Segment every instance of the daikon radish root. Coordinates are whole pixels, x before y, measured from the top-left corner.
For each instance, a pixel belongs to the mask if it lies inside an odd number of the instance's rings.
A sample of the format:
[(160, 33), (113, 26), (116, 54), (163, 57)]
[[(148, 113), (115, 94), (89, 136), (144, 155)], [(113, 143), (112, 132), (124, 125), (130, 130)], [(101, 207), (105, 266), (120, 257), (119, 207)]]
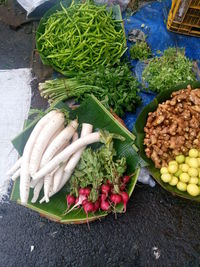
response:
[[(64, 171), (64, 169), (66, 166), (66, 164), (63, 164), (56, 172), (54, 176), (53, 189), (54, 192), (56, 192), (62, 180), (63, 175)], [(75, 132), (72, 139), (72, 142), (76, 142), (74, 141), (78, 140), (78, 134), (79, 133)]]
[(14, 181), (19, 177), (20, 177), (21, 168), (20, 168), (12, 175), (11, 179)]
[(11, 168), (7, 171), (6, 175), (9, 176), (11, 176), (21, 167), (22, 157), (20, 157)]
[[(64, 186), (71, 176), (75, 168), (78, 163), (85, 148), (85, 146), (72, 155), (65, 168), (64, 171), (62, 182), (60, 185), (59, 190)], [(82, 128), (81, 134), (81, 138), (85, 136), (86, 136), (92, 132), (93, 128), (93, 126), (91, 124), (83, 123)]]
[(38, 180), (31, 180), (30, 183), (30, 188), (35, 188), (35, 187), (40, 180), (44, 178), (42, 178)]
[(52, 143), (52, 142), (65, 127), (64, 124), (62, 125), (61, 126), (50, 139), (48, 144), (47, 147)]
[(29, 167), (29, 171), (31, 176), (37, 171), (40, 165), (41, 159), (46, 148), (48, 144), (50, 139), (61, 126), (62, 125), (63, 125), (65, 120), (64, 115), (62, 112), (57, 112), (57, 114), (53, 116), (53, 117), (43, 128), (40, 133), (37, 139), (34, 144), (30, 159)]
[(53, 182), (54, 176), (55, 175), (57, 171), (54, 173), (50, 173), (50, 174), (45, 176), (44, 179), (44, 195), (46, 203), (50, 202), (49, 201), (49, 193), (51, 186)]
[[(63, 175), (61, 180), (59, 184), (57, 183), (59, 182), (55, 182), (55, 176), (54, 179), (54, 184), (53, 188), (50, 192), (49, 197), (51, 197), (58, 192), (59, 192), (69, 179), (71, 176), (75, 168), (79, 161), (83, 151), (86, 148), (84, 147), (83, 147), (74, 154), (71, 157), (67, 163), (65, 167), (65, 170), (62, 175)], [(84, 123), (82, 124), (81, 137), (83, 137), (91, 133), (93, 129), (93, 126), (90, 124)], [(77, 139), (77, 134), (73, 136), (73, 141), (75, 142), (76, 137)], [(45, 201), (45, 197), (40, 200), (40, 203), (42, 203)]]
[(32, 180), (39, 179), (52, 171), (60, 164), (66, 161), (70, 158), (70, 156), (83, 147), (93, 143), (99, 142), (100, 140), (100, 132), (94, 132), (96, 133), (92, 133), (84, 137), (78, 139), (78, 140), (71, 144), (60, 153), (57, 155), (43, 167), (37, 172), (32, 176)]
[(53, 186), (52, 190), (55, 191), (57, 190), (57, 188), (59, 185), (62, 179), (64, 171), (64, 169), (66, 165), (67, 164), (63, 164), (55, 173), (54, 175)]
[[(6, 175), (11, 176), (12, 176), (11, 178), (14, 182), (20, 175), (19, 171), (20, 173), (20, 171), (22, 159), (22, 157), (20, 157), (15, 163), (8, 171), (6, 174)], [(54, 135), (50, 141), (49, 140), (49, 145), (57, 135), (64, 129), (64, 125), (62, 125)], [(33, 189), (34, 185), (33, 187), (31, 186), (29, 186), (32, 187)]]
[[(53, 187), (53, 180), (55, 179), (50, 179), (46, 178), (45, 180), (44, 178), (44, 188), (46, 188), (45, 191), (45, 199), (48, 199), (49, 191), (50, 193), (50, 188)], [(63, 144), (59, 150), (58, 150), (56, 154), (61, 153), (59, 152), (63, 152), (61, 151), (68, 146), (69, 142), (65, 143), (64, 142), (64, 146)], [(55, 170), (51, 173), (53, 174), (58, 171), (59, 167), (58, 165)], [(35, 181), (37, 182), (38, 180), (32, 180), (33, 182), (32, 181), (33, 185)], [(51, 178), (50, 176), (49, 178)]]
[[(71, 170), (73, 171), (76, 166), (77, 165), (79, 161), (83, 151), (86, 148), (84, 147), (83, 147), (79, 150), (73, 155), (72, 156), (69, 161), (65, 168), (65, 172), (69, 172)], [(90, 124), (84, 123), (82, 125), (81, 138), (86, 136), (92, 132), (93, 128), (94, 127)]]
[(53, 110), (40, 119), (34, 128), (24, 148), (21, 164), (20, 179), (20, 196), (21, 204), (26, 204), (28, 200), (30, 187), (29, 189), (30, 182), (29, 165), (32, 150), (35, 143), (41, 131), (46, 124), (50, 120), (52, 119), (54, 115), (58, 113), (58, 111), (54, 110)]
[(78, 124), (77, 120), (73, 120), (75, 121), (71, 121), (67, 127), (59, 133), (47, 148), (42, 157), (40, 167), (42, 167), (54, 157), (57, 152), (62, 146), (67, 144), (74, 134), (78, 126)]
[(35, 186), (33, 192), (33, 197), (31, 201), (33, 203), (35, 203), (37, 200), (39, 196), (39, 195), (44, 183), (44, 179), (40, 179), (36, 185)]

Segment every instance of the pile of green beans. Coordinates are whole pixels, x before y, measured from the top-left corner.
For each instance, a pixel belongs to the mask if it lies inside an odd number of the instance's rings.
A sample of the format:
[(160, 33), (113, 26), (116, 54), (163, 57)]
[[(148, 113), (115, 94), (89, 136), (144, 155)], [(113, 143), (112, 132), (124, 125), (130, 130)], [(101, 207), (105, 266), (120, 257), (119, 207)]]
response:
[(41, 55), (47, 59), (48, 64), (59, 69), (62, 73), (67, 72), (80, 71), (87, 71), (93, 69), (99, 65), (114, 65), (126, 51), (125, 42), (125, 38), (123, 30), (120, 25), (121, 21), (113, 19), (112, 10), (108, 11), (105, 6), (97, 6), (87, 1), (83, 4), (75, 4), (73, 0), (70, 7), (66, 8), (61, 4), (62, 10), (56, 12), (49, 17), (45, 23), (45, 28), (44, 33), (37, 39), (38, 45), (38, 50)]

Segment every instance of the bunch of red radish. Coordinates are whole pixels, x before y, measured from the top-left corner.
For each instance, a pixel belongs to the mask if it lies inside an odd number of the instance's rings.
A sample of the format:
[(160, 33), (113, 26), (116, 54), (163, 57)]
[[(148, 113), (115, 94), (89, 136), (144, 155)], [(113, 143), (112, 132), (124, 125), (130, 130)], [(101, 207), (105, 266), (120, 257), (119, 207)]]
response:
[(66, 196), (66, 198), (68, 209), (67, 213), (73, 210), (77, 207), (83, 207), (84, 212), (88, 215), (89, 212), (94, 213), (98, 211), (108, 211), (112, 210), (115, 211), (115, 208), (117, 204), (123, 203), (124, 207), (124, 212), (126, 212), (126, 208), (129, 197), (128, 193), (125, 190), (126, 186), (130, 179), (130, 176), (125, 176), (121, 179), (122, 181), (119, 193), (114, 192), (113, 185), (109, 180), (106, 183), (101, 185), (99, 197), (94, 203), (88, 200), (88, 198), (90, 194), (90, 188), (80, 188), (79, 191), (79, 195), (76, 199), (73, 195), (70, 194)]

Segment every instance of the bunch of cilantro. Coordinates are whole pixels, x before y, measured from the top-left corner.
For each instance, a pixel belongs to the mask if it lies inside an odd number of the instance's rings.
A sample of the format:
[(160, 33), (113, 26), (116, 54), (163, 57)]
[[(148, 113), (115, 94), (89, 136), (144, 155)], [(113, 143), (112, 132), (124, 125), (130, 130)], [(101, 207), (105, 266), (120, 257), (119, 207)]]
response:
[(190, 60), (185, 57), (185, 53), (184, 49), (168, 48), (170, 49), (165, 50), (162, 56), (151, 59), (149, 63), (143, 72), (142, 79), (143, 77), (143, 84), (146, 89), (153, 91), (157, 93), (168, 89), (179, 84), (186, 83), (190, 83), (196, 80), (195, 75), (193, 71), (193, 64)]
[(145, 41), (137, 41), (135, 44), (130, 47), (130, 53), (131, 59), (145, 60), (149, 58), (152, 55), (151, 50), (148, 45)]

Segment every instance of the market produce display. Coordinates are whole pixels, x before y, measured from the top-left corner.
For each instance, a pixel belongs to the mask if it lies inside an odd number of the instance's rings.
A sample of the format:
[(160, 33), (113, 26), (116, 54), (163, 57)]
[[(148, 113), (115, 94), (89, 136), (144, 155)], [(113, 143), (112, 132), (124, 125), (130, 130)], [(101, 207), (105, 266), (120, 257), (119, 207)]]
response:
[(189, 86), (188, 89), (182, 90), (177, 91), (172, 93), (171, 99), (164, 102), (158, 105), (158, 108), (153, 112), (149, 112), (146, 125), (144, 129), (145, 135), (144, 142), (146, 155), (153, 160), (156, 168), (159, 168), (163, 166), (167, 166), (168, 162), (174, 159), (177, 155), (181, 154), (186, 155), (191, 148), (195, 148), (200, 149), (200, 89), (192, 89)]
[(65, 74), (81, 70), (84, 71), (93, 69), (99, 65), (113, 65), (118, 62), (127, 49), (126, 46), (126, 40), (123, 29), (121, 26), (122, 21), (114, 19), (112, 9), (107, 10), (106, 6), (92, 4), (91, 1), (85, 1), (85, 3), (80, 3), (76, 1), (72, 1), (70, 6), (66, 7), (60, 2), (61, 10), (58, 10), (46, 18), (41, 21), (37, 34), (37, 48), (44, 62), (54, 67), (59, 71)]
[[(142, 74), (143, 84), (139, 84), (138, 80), (133, 75), (129, 65), (120, 59), (127, 49), (125, 36), (121, 17), (116, 18), (116, 7), (109, 8), (102, 5), (96, 5), (91, 1), (87, 0), (83, 2), (70, 0), (62, 2), (49, 11), (40, 22), (36, 37), (37, 47), (43, 63), (51, 66), (56, 70), (67, 76), (46, 81), (39, 84), (40, 95), (49, 101), (50, 107), (41, 119), (37, 119), (20, 134), (13, 143), (21, 156), (7, 174), (15, 181), (11, 198), (19, 203), (39, 212), (51, 219), (63, 223), (85, 223), (105, 216), (110, 212), (126, 212), (126, 206), (135, 186), (139, 172), (139, 166), (147, 163), (152, 174), (161, 185), (171, 192), (189, 199), (200, 199), (200, 91), (199, 87), (176, 90), (167, 98), (167, 92), (170, 87), (185, 82), (189, 84), (196, 80), (192, 67), (192, 62), (185, 57), (183, 49), (170, 48), (164, 51), (162, 56), (150, 59)], [(136, 124), (137, 140), (140, 152), (135, 145), (135, 136), (119, 123), (110, 112), (121, 117), (127, 112), (134, 112), (142, 100), (139, 94), (142, 86), (146, 90), (164, 93), (149, 104), (151, 112), (142, 111)], [(132, 59), (145, 60), (152, 56), (151, 50), (145, 40), (136, 42), (129, 50)], [(63, 101), (73, 99), (79, 103), (79, 108), (71, 109)], [(139, 153), (143, 154), (145, 162), (141, 160)]]
[(71, 78), (66, 78), (50, 80), (39, 84), (39, 88), (41, 96), (48, 99), (50, 103), (54, 102), (58, 102), (62, 100), (66, 100), (71, 98), (75, 98), (76, 100), (81, 101), (88, 97), (89, 94), (93, 94), (101, 101), (106, 101), (107, 103), (113, 110), (117, 115), (122, 116), (125, 111), (134, 111), (141, 102), (141, 98), (138, 94), (139, 90), (139, 84), (135, 77), (133, 77), (132, 73), (129, 68), (128, 64), (121, 64), (115, 67), (105, 67), (101, 66), (97, 67), (94, 71), (86, 72), (79, 72), (75, 77)]
[(146, 90), (150, 90), (157, 93), (161, 92), (170, 88), (179, 84), (190, 83), (196, 80), (195, 74), (192, 72), (193, 65), (191, 61), (185, 57), (184, 49), (177, 48), (169, 48), (164, 51), (163, 55), (159, 57), (152, 58), (149, 62), (147, 66), (144, 70), (142, 75), (144, 88), (146, 88)]
[[(82, 103), (78, 109), (74, 110), (69, 110), (66, 105), (62, 102), (58, 104), (59, 108), (51, 111), (25, 129), (13, 143), (22, 156), (10, 170), (9, 174), (15, 182), (11, 198), (16, 201), (34, 210), (38, 211), (51, 219), (55, 219), (64, 223), (73, 223), (76, 221), (83, 223), (105, 216), (110, 212), (125, 212), (128, 200), (133, 191), (136, 181), (138, 173), (138, 164), (139, 158), (134, 147), (134, 135), (130, 134), (126, 128), (121, 125), (95, 97), (90, 97)], [(32, 169), (32, 159), (36, 165), (34, 154), (34, 150), (38, 152), (37, 161), (37, 166)], [(22, 173), (22, 165), (23, 161), (29, 162), (25, 167), (26, 172)], [(57, 122), (54, 128), (48, 134), (45, 132), (53, 126), (49, 126), (55, 123), (55, 117)], [(109, 187), (109, 191), (105, 199), (104, 190)], [(95, 142), (98, 145), (89, 147), (86, 146)], [(21, 179), (17, 179), (21, 174), (25, 176)], [(83, 193), (86, 188), (88, 194)], [(76, 204), (72, 201), (76, 197)], [(67, 203), (71, 207), (67, 209)]]
[(189, 195), (196, 197), (200, 194), (200, 161), (200, 152), (196, 149), (191, 149), (190, 148), (189, 153), (186, 157), (184, 155), (180, 155), (176, 156), (175, 160), (169, 162), (168, 166), (166, 167), (162, 167), (160, 170), (162, 182), (168, 183), (172, 186), (176, 186), (178, 190), (183, 191), (187, 191)]

